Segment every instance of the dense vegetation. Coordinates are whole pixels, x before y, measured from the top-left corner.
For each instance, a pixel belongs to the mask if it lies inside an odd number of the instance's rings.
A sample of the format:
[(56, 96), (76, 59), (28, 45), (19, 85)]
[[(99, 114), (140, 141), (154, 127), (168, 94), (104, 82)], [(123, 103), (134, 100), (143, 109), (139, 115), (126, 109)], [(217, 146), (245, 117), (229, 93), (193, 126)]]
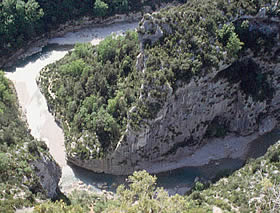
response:
[(128, 178), (129, 187), (127, 188), (122, 185), (118, 188), (116, 196), (112, 199), (104, 198), (82, 192), (75, 192), (70, 198), (73, 204), (70, 206), (60, 202), (54, 203), (45, 203), (35, 207), (35, 212), (41, 213), (80, 212), (88, 212), (91, 210), (96, 213), (103, 212), (125, 212), (130, 213), (139, 212), (172, 213), (176, 212), (181, 213), (200, 213), (213, 212), (213, 208), (218, 212), (222, 211), (226, 213), (235, 212), (247, 213), (248, 212), (279, 212), (280, 208), (280, 193), (279, 189), (280, 183), (279, 173), (280, 167), (280, 142), (272, 146), (264, 156), (255, 160), (251, 160), (241, 169), (235, 172), (230, 177), (224, 177), (215, 183), (208, 185), (196, 181), (193, 191), (188, 195), (184, 196), (176, 195), (170, 197), (163, 189), (156, 187), (156, 178), (143, 171), (135, 173)]
[(55, 64), (50, 65), (41, 72), (41, 85), (43, 86), (45, 94), (50, 93), (47, 97), (48, 103), (55, 111), (57, 117), (62, 120), (66, 136), (66, 144), (69, 152), (83, 158), (97, 158), (104, 157), (104, 153), (114, 148), (125, 129), (127, 122), (127, 112), (135, 101), (139, 95), (141, 73), (136, 71), (135, 65), (137, 56), (139, 52), (139, 46), (137, 43), (137, 33), (132, 31), (123, 36), (109, 36), (97, 46), (94, 47), (89, 44), (82, 44), (76, 45), (75, 50), (62, 60)]
[[(271, 1), (258, 1), (234, 0), (230, 2), (221, 0), (212, 1), (194, 0), (180, 7), (166, 9), (154, 15), (158, 21), (165, 19), (172, 29), (173, 35), (166, 35), (153, 46), (146, 42), (144, 50), (147, 57), (145, 74), (136, 70), (136, 57), (140, 51), (136, 32), (129, 32), (124, 36), (110, 36), (97, 46), (86, 44), (80, 44), (66, 57), (55, 64), (50, 65), (42, 71), (40, 82), (52, 111), (61, 122), (65, 131), (67, 151), (71, 154), (83, 159), (103, 157), (113, 149), (129, 124), (136, 128), (145, 122), (145, 118), (153, 118), (166, 97), (163, 85), (171, 86), (174, 91), (194, 75), (202, 75), (220, 67), (221, 62), (230, 63), (243, 53), (244, 49), (249, 48), (257, 55), (272, 44), (262, 35), (255, 35), (251, 38), (246, 37), (248, 20), (244, 20), (240, 23), (228, 24), (241, 14), (255, 15), (261, 7)], [(129, 183), (128, 188), (120, 186), (115, 197), (110, 199), (84, 193), (74, 193), (70, 198), (72, 205), (67, 205), (61, 201), (56, 203), (48, 202), (35, 206), (35, 212), (194, 212), (212, 212), (214, 206), (226, 212), (278, 212), (280, 207), (279, 192), (280, 148), (278, 143), (271, 148), (265, 156), (249, 162), (245, 167), (209, 186), (205, 186), (198, 182), (190, 195), (169, 197), (165, 191), (155, 186), (156, 179), (145, 172), (137, 172), (128, 179)], [(36, 178), (29, 163), (36, 158), (38, 153), (46, 151), (45, 145), (34, 140), (26, 130), (26, 126), (20, 120), (14, 96), (5, 77), (0, 72), (0, 191), (0, 212), (12, 212), (15, 207), (33, 204), (38, 193)], [(91, 9), (99, 16), (105, 16), (110, 9), (109, 2), (96, 0)], [(146, 101), (145, 85), (150, 87), (149, 95), (155, 102)], [(272, 16), (279, 16), (279, 8), (270, 11)], [(40, 8), (34, 2), (36, 14), (42, 15)], [(258, 93), (260, 100), (266, 95)], [(127, 8), (127, 4), (123, 3), (121, 8)], [(52, 21), (56, 23), (55, 16), (51, 16)], [(79, 10), (70, 10), (76, 13), (80, 14)], [(135, 110), (128, 114), (133, 106)], [(71, 18), (71, 13), (65, 19)]]
[(35, 199), (45, 199), (46, 195), (44, 189), (42, 188), (31, 164), (37, 159), (42, 157), (42, 155), (49, 156), (46, 145), (42, 142), (36, 141), (30, 134), (25, 123), (21, 119), (21, 117), (11, 83), (4, 77), (4, 73), (0, 70), (0, 212), (14, 212), (15, 209), (23, 206), (33, 205), (36, 203)]
[(126, 13), (136, 11), (142, 11), (144, 7), (148, 5), (153, 7), (155, 10), (155, 5), (161, 2), (168, 2), (168, 0), (162, 1), (156, 0), (150, 1), (128, 0), (85, 0), (81, 1), (69, 0), (63, 0), (59, 1), (53, 0), (0, 0), (0, 57), (6, 56), (8, 54), (25, 45), (26, 45), (26, 41), (29, 41), (35, 37), (41, 35), (58, 26), (59, 24), (64, 23), (69, 20), (77, 19), (84, 16), (95, 17), (104, 17), (113, 15), (117, 13)]
[[(229, 3), (222, 0), (212, 1), (195, 0), (180, 6), (167, 8), (153, 15), (152, 23), (169, 26), (171, 34), (165, 33), (162, 38), (152, 45), (148, 39), (141, 41), (144, 48), (145, 66), (145, 72), (138, 71), (136, 67), (140, 66), (136, 57), (140, 51), (136, 33), (132, 31), (123, 37), (109, 37), (95, 47), (91, 47), (89, 44), (77, 45), (74, 51), (60, 61), (50, 66), (41, 73), (41, 86), (51, 108), (62, 123), (66, 134), (67, 152), (82, 159), (102, 158), (109, 152), (114, 149), (123, 134), (128, 123), (135, 130), (147, 123), (147, 119), (155, 118), (157, 113), (164, 103), (169, 93), (175, 90), (195, 75), (203, 75), (218, 69), (223, 65), (232, 63), (249, 48), (258, 53), (262, 47), (267, 47), (267, 41), (274, 43), (273, 39), (249, 31), (249, 21), (245, 19), (238, 22), (232, 22), (243, 14), (256, 15), (262, 6), (270, 1), (233, 1)], [(256, 85), (255, 89), (244, 88), (250, 96), (255, 95), (259, 99), (263, 99), (270, 90), (265, 86)], [(140, 27), (138, 31), (139, 36), (155, 32), (144, 32)], [(247, 40), (245, 34), (253, 34), (252, 39)], [(258, 82), (256, 75), (250, 82)], [(143, 21), (151, 19), (147, 14)], [(276, 9), (272, 16), (279, 15)], [(249, 85), (246, 80), (244, 86)]]

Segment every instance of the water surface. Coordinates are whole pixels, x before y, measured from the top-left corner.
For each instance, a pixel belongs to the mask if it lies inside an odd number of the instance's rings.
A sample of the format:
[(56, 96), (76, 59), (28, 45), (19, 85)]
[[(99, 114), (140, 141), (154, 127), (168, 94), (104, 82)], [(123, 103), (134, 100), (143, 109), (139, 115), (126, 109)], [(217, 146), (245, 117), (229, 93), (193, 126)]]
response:
[[(37, 139), (45, 141), (49, 148), (51, 154), (62, 168), (62, 176), (60, 184), (62, 191), (67, 193), (75, 189), (83, 189), (97, 191), (103, 189), (115, 191), (116, 187), (125, 181), (126, 176), (119, 176), (94, 173), (84, 169), (74, 166), (67, 165), (65, 158), (64, 134), (62, 130), (57, 124), (48, 109), (45, 97), (41, 93), (36, 83), (36, 79), (41, 69), (47, 65), (56, 61), (64, 57), (68, 51), (72, 49), (74, 44), (80, 42), (90, 42), (93, 44), (97, 44), (105, 37), (113, 33), (120, 34), (129, 29), (136, 29), (137, 23), (121, 23), (104, 27), (83, 29), (74, 33), (69, 33), (62, 37), (51, 39), (48, 46), (42, 49), (43, 51), (19, 62), (16, 66), (6, 71), (6, 76), (13, 81), (18, 95), (20, 105), (26, 116), (29, 127), (33, 136)], [(213, 162), (206, 166), (193, 168), (191, 167), (178, 169), (168, 172), (158, 174), (158, 186), (164, 187), (172, 194), (177, 193), (184, 194), (187, 188), (192, 185), (196, 177), (211, 178), (224, 172), (231, 172), (243, 166), (245, 160), (224, 159)], [(276, 142), (280, 139), (280, 131), (276, 130), (271, 133), (265, 135), (259, 138), (250, 145), (250, 150), (247, 157), (257, 157), (263, 155), (268, 147)]]

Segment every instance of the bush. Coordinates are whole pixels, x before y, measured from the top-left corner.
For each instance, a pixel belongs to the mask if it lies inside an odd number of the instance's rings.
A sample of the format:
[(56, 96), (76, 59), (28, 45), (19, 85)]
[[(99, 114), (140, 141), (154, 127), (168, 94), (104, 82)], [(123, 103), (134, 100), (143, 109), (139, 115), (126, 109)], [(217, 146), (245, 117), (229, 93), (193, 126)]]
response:
[(35, 207), (33, 212), (36, 213), (83, 213), (86, 211), (79, 205), (67, 205), (62, 201), (56, 201), (55, 203), (51, 202), (46, 202), (36, 206)]
[(0, 166), (1, 176), (2, 178), (6, 178), (7, 173), (9, 169), (9, 162), (10, 160), (8, 156), (4, 153), (0, 152)]
[(101, 0), (96, 0), (94, 4), (94, 14), (96, 14), (98, 16), (102, 17), (106, 15), (108, 10), (108, 5), (104, 2)]
[(66, 64), (62, 66), (61, 67), (61, 72), (65, 75), (70, 75), (74, 77), (79, 76), (80, 76), (85, 69), (86, 69), (86, 65), (84, 61), (82, 59), (78, 59), (76, 60), (75, 60), (68, 64)]
[(232, 57), (237, 58), (239, 52), (242, 48), (242, 45), (244, 45), (244, 43), (240, 41), (239, 37), (238, 36), (235, 32), (235, 28), (233, 24), (224, 24), (222, 28), (222, 29), (219, 30), (217, 34), (218, 34), (218, 38), (219, 40), (227, 50), (228, 54)]
[(111, 36), (106, 37), (103, 41), (100, 42), (97, 48), (97, 51), (99, 60), (103, 62), (104, 63), (109, 60), (111, 62), (113, 62), (115, 58), (118, 44), (118, 40), (114, 38), (115, 37), (111, 35)]

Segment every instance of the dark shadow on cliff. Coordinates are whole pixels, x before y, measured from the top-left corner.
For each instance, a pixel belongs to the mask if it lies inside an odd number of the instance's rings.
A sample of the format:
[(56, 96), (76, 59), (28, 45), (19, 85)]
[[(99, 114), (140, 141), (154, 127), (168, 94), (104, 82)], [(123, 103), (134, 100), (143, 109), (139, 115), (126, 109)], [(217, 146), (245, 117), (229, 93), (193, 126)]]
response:
[(255, 100), (259, 101), (270, 100), (273, 96), (274, 91), (268, 82), (266, 74), (261, 72), (261, 69), (257, 63), (251, 58), (244, 58), (246, 59), (239, 60), (235, 62), (228, 68), (218, 73), (216, 77), (216, 80), (223, 78), (227, 79), (230, 83), (240, 83), (240, 88), (247, 96), (251, 96)]
[(68, 205), (71, 205), (71, 201), (70, 200), (65, 194), (61, 192), (59, 188), (57, 188), (56, 193), (57, 191), (57, 196), (53, 199), (52, 200), (53, 202), (62, 200), (62, 201)]
[[(275, 144), (280, 138), (280, 129), (276, 129), (260, 137), (252, 142), (249, 148), (249, 151), (245, 159), (230, 159), (228, 158), (215, 161), (212, 161), (207, 165), (199, 167), (186, 167), (177, 169), (170, 171), (157, 174), (157, 186), (162, 187), (166, 189), (173, 194), (179, 192), (180, 194), (180, 189), (184, 188), (188, 188), (193, 186), (196, 178), (198, 177), (208, 181), (214, 182), (218, 180), (223, 177), (231, 175), (235, 171), (243, 167), (246, 162), (246, 159), (259, 157), (265, 154), (270, 145)], [(75, 177), (87, 185), (90, 185), (101, 190), (103, 190), (115, 192), (117, 187), (121, 184), (125, 184), (126, 182), (127, 176), (122, 176), (112, 175), (101, 173), (97, 173), (78, 167), (74, 165), (70, 164), (70, 165), (73, 170)]]

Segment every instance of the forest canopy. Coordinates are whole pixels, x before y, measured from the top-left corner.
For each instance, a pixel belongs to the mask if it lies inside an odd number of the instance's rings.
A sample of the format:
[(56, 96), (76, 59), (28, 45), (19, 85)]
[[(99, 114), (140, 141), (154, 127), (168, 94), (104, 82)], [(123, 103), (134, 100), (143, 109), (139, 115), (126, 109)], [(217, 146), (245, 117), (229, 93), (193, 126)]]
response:
[(0, 0), (0, 57), (4, 56), (25, 45), (26, 45), (26, 41), (29, 41), (35, 37), (47, 32), (51, 29), (55, 29), (58, 25), (70, 20), (77, 19), (84, 16), (93, 17), (100, 17), (111, 16), (115, 14), (132, 12), (135, 11), (141, 11), (145, 5), (149, 5), (153, 7), (160, 2), (170, 2), (171, 0), (160, 1), (158, 0), (149, 1), (129, 0), (85, 0), (81, 1), (71, 0), (63, 0), (59, 1), (53, 0)]
[[(155, 23), (169, 26), (174, 33), (165, 35), (151, 46), (148, 42), (144, 44), (145, 72), (138, 70), (139, 64), (137, 57), (140, 52), (140, 47), (138, 37), (142, 33), (140, 29), (136, 32), (129, 32), (123, 36), (110, 36), (95, 46), (88, 44), (78, 44), (73, 51), (57, 63), (50, 65), (41, 72), (40, 84), (43, 91), (51, 108), (62, 125), (66, 134), (66, 144), (68, 155), (77, 157), (83, 160), (88, 159), (98, 159), (103, 158), (113, 150), (121, 138), (125, 138), (125, 132), (128, 127), (136, 131), (150, 119), (154, 119), (163, 105), (168, 94), (168, 89), (174, 92), (182, 84), (189, 81), (193, 76), (201, 75), (218, 69), (221, 63), (233, 63), (242, 53), (243, 49), (247, 44), (242, 36), (241, 29), (244, 34), (249, 32), (245, 23), (241, 26), (230, 23), (240, 12), (240, 7), (243, 14), (256, 15), (261, 7), (268, 1), (233, 1), (229, 3), (222, 0), (217, 0), (215, 4), (211, 1), (194, 0), (180, 6), (167, 8), (153, 14)], [(249, 42), (251, 46), (260, 46), (253, 42)], [(142, 23), (150, 16), (145, 15)], [(266, 40), (260, 37), (256, 40)], [(110, 9), (103, 5), (104, 9)]]

